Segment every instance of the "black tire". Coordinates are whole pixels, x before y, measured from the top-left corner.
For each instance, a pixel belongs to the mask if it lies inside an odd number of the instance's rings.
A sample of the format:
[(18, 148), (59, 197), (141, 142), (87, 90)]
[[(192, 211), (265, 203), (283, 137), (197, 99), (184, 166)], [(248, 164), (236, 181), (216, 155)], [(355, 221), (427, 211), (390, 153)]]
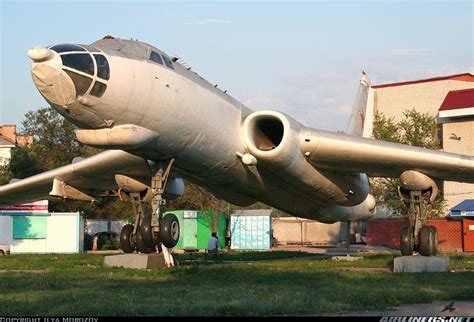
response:
[(412, 232), (410, 226), (403, 226), (400, 231), (400, 249), (402, 256), (409, 256), (413, 255), (413, 251)]
[(142, 253), (153, 253), (154, 251), (154, 247), (150, 247), (145, 244), (143, 240), (140, 229), (137, 233), (136, 238), (136, 245), (138, 250)]
[(419, 253), (424, 256), (434, 256), (437, 254), (438, 242), (437, 229), (432, 226), (425, 226), (421, 228), (419, 235)]
[(6, 253), (4, 251), (0, 249), (0, 255), (4, 255)]
[(120, 236), (120, 241), (121, 249), (126, 253), (132, 253), (135, 249), (135, 243), (133, 240), (132, 235), (134, 227), (133, 225), (128, 224), (124, 226), (123, 225)]
[(161, 241), (166, 248), (171, 248), (175, 247), (178, 242), (180, 234), (180, 228), (178, 218), (173, 214), (168, 214), (162, 218), (160, 225), (160, 237)]
[(154, 240), (153, 239), (153, 232), (151, 224), (151, 216), (150, 214), (146, 214), (143, 218), (139, 228), (142, 240), (144, 245), (148, 248), (153, 248), (156, 244)]

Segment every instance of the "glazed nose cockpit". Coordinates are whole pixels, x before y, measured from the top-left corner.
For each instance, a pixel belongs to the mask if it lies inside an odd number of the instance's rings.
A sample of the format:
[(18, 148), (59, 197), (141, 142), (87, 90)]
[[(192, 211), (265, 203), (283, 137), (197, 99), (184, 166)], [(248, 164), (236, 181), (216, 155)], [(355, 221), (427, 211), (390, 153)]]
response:
[(89, 95), (99, 98), (105, 93), (110, 76), (110, 70), (108, 62), (105, 56), (96, 48), (92, 46), (67, 44), (61, 44), (52, 46), (48, 48), (40, 47), (35, 47), (29, 50), (28, 55), (33, 60), (32, 73), (34, 82), (38, 89), (45, 98), (53, 104), (65, 107), (84, 96)]

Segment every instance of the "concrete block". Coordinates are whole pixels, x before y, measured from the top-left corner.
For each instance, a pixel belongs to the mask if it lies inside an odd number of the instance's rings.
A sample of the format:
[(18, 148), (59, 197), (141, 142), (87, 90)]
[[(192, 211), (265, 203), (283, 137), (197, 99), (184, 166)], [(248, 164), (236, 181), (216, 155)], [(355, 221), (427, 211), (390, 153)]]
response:
[(417, 255), (409, 256), (395, 257), (393, 267), (393, 272), (398, 273), (404, 273), (427, 272), (449, 272), (449, 257), (445, 257), (431, 256), (432, 257)]
[[(105, 256), (104, 261), (104, 265), (110, 267), (120, 267), (138, 269), (153, 269), (166, 268), (166, 263), (164, 258), (163, 253), (155, 253), (151, 254), (123, 254), (119, 255)], [(176, 254), (172, 254), (176, 267), (180, 263)]]
[(360, 256), (334, 256), (333, 255), (332, 260), (341, 261), (352, 261), (361, 260), (364, 258)]

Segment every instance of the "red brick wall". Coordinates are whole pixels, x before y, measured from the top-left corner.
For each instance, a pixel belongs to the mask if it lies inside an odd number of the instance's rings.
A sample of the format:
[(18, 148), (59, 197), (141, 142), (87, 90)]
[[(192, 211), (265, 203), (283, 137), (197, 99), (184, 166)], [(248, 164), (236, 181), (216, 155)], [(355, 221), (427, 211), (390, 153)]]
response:
[[(382, 246), (394, 248), (399, 248), (400, 244), (400, 231), (401, 227), (408, 224), (408, 221), (398, 220), (373, 220), (367, 222), (367, 245), (372, 246)], [(432, 220), (428, 221), (427, 225), (435, 226), (438, 230), (439, 250), (445, 252), (463, 252), (462, 231), (462, 221), (449, 221), (445, 219), (440, 219), (438, 220)]]
[(408, 224), (407, 221), (399, 220), (372, 220), (367, 222), (366, 235), (367, 241), (367, 245), (372, 246), (381, 246), (395, 248), (399, 248), (400, 244), (400, 231), (401, 227)]
[(440, 219), (438, 220), (432, 220), (428, 221), (428, 225), (434, 226), (438, 229), (439, 250), (447, 252), (463, 252), (463, 244), (462, 237), (463, 239), (462, 225), (462, 221), (451, 221)]

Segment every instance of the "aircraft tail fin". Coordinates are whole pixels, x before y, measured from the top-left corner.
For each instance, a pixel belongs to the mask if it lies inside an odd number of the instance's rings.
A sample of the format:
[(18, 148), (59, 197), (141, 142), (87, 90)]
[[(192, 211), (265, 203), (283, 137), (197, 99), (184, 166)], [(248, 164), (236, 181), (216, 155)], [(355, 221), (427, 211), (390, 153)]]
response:
[(347, 127), (345, 133), (350, 134), (356, 136), (368, 137), (372, 137), (373, 123), (374, 112), (373, 109), (373, 91), (370, 87), (370, 81), (367, 75), (363, 71), (363, 75), (360, 81), (359, 87), (354, 101), (350, 119)]

